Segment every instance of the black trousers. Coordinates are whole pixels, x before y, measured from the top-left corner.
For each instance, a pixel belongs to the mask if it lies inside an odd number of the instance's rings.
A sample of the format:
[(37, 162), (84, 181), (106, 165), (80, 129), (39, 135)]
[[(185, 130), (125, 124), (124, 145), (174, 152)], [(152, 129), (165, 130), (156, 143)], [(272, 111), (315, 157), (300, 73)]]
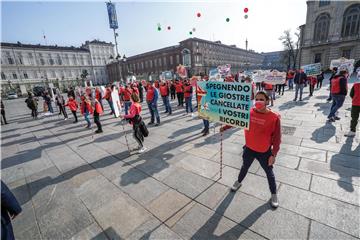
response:
[(102, 126), (100, 122), (100, 117), (98, 113), (96, 112), (94, 112), (94, 121), (97, 126), (98, 130), (98, 131), (102, 131)]
[(1, 116), (2, 114), (1, 118), (2, 116), (1, 121), (2, 125), (3, 124), (3, 120), (4, 120), (4, 124), (7, 124), (7, 122), (5, 114), (5, 110), (1, 110)]
[(320, 88), (322, 87), (322, 81), (324, 80), (318, 80), (317, 82), (317, 86), (315, 87)]
[(178, 106), (184, 106), (184, 93), (177, 93), (178, 102)]
[(360, 106), (352, 106), (351, 111), (351, 119), (350, 128), (352, 132), (356, 132), (356, 127), (358, 122), (360, 111)]
[(175, 91), (171, 91), (171, 100), (172, 100), (176, 98), (176, 94)]
[(309, 85), (309, 89), (310, 95), (308, 96), (313, 96), (314, 87), (316, 87), (314, 85), (310, 84)]
[(144, 137), (142, 134), (138, 124), (134, 124), (133, 127), (133, 136), (134, 138), (137, 142), (141, 148), (143, 147)]
[(68, 116), (66, 111), (65, 106), (61, 105), (58, 105), (59, 107), (60, 112), (58, 113), (61, 114), (62, 113), (64, 117), (64, 118), (68, 118)]
[(73, 117), (74, 115), (75, 122), (78, 122), (77, 115), (76, 111), (72, 111)]
[[(285, 84), (280, 84), (282, 85), (278, 85), (278, 93), (279, 95), (284, 95)], [(281, 93), (282, 91), (282, 94)]]
[(37, 118), (38, 112), (36, 108), (35, 108), (33, 109), (32, 110), (31, 116), (34, 118)]

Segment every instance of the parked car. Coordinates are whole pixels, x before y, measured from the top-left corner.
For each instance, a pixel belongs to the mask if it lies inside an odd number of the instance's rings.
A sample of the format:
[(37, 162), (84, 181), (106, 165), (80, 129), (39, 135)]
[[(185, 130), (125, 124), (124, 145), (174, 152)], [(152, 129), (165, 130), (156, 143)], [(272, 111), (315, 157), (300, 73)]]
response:
[(35, 86), (33, 89), (33, 94), (37, 97), (43, 96), (42, 95), (42, 94), (45, 90), (45, 88), (41, 86)]
[(17, 99), (18, 97), (16, 93), (14, 92), (10, 92), (7, 97), (9, 99)]

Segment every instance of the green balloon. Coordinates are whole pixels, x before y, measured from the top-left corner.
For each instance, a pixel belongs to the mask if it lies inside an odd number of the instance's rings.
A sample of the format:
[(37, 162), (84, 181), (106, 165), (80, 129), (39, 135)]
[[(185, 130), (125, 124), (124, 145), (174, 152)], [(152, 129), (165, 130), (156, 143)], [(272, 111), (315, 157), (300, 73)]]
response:
[(247, 15), (244, 16), (246, 20), (248, 17), (248, 15)]
[(161, 31), (161, 27), (158, 27), (157, 30), (160, 31)]
[(226, 18), (226, 22), (229, 22), (231, 20), (228, 18)]
[(192, 31), (190, 31), (189, 34), (192, 35)]

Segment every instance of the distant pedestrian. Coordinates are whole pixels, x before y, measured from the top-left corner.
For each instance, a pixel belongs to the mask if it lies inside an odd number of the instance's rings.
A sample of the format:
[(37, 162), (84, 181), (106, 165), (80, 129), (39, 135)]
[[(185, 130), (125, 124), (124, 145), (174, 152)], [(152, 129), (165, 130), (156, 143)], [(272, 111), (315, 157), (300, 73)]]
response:
[(68, 116), (65, 108), (65, 102), (64, 98), (58, 90), (55, 98), (56, 102), (56, 103), (59, 109), (59, 115), (63, 114), (64, 118), (64, 120), (67, 120)]
[(273, 93), (274, 92), (273, 85), (269, 83), (264, 83), (264, 89), (267, 95), (268, 96), (269, 96), (271, 104), (270, 106), (274, 106), (274, 102)]
[(324, 74), (322, 70), (319, 75), (316, 76), (317, 80), (317, 84), (316, 87), (317, 89), (321, 89), (323, 80), (324, 80)]
[(78, 121), (77, 117), (77, 113), (78, 105), (74, 98), (70, 95), (68, 99), (67, 105), (66, 103), (65, 106), (68, 106), (74, 117), (74, 122), (72, 123), (77, 123)]
[(165, 82), (161, 82), (159, 90), (160, 90), (160, 94), (162, 98), (165, 109), (165, 112), (163, 113), (168, 113), (170, 115), (172, 114), (172, 110), (169, 99), (169, 93), (170, 91), (168, 86)]
[(170, 88), (171, 96), (171, 100), (175, 100), (176, 96), (176, 89), (174, 79), (171, 83)]
[(52, 100), (48, 92), (45, 92), (43, 98), (45, 103), (46, 103), (48, 111), (51, 113), (54, 113), (52, 105)]
[(5, 107), (2, 100), (1, 101), (1, 122), (2, 126), (4, 124), (8, 124), (6, 119), (5, 112)]
[(81, 102), (80, 107), (81, 113), (84, 117), (87, 124), (86, 128), (91, 128), (91, 126), (90, 115), (93, 114), (93, 109), (91, 105), (91, 103), (87, 96), (83, 95), (81, 97)]
[(346, 79), (347, 74), (347, 70), (345, 69), (341, 69), (338, 75), (335, 75), (331, 81), (331, 88), (330, 90), (333, 102), (328, 117), (328, 121), (331, 122), (335, 122), (335, 120), (340, 120), (340, 118), (336, 116), (336, 112), (341, 108), (345, 100), (345, 98), (347, 94), (347, 77)]
[(134, 125), (133, 126), (133, 136), (137, 142), (138, 144), (139, 153), (141, 153), (147, 150), (147, 148), (143, 146), (144, 138), (148, 136), (148, 131), (141, 117), (141, 110), (142, 110), (139, 97), (135, 94), (131, 94), (131, 98), (133, 102), (130, 108), (129, 113), (130, 114), (125, 115), (124, 118), (129, 120), (130, 124)]
[(184, 96), (184, 92), (183, 85), (181, 81), (177, 80), (175, 84), (175, 87), (178, 100), (178, 106), (179, 106), (183, 107), (184, 103), (183, 100)]
[(125, 87), (121, 88), (120, 94), (121, 94), (123, 102), (124, 100), (125, 114), (128, 114), (128, 111), (132, 103), (131, 100), (132, 89), (130, 88), (128, 84), (126, 84)]
[(302, 101), (303, 89), (306, 83), (307, 76), (304, 72), (303, 69), (297, 70), (294, 77), (295, 89), (295, 97), (293, 101), (297, 101), (298, 93), (299, 95), (299, 101)]
[(192, 118), (194, 115), (193, 116), (192, 100), (193, 92), (193, 88), (188, 80), (185, 80), (184, 93), (186, 109), (186, 113), (187, 115), (190, 111)]
[(25, 102), (27, 105), (27, 106), (31, 111), (31, 116), (35, 119), (37, 118), (38, 114), (38, 106), (37, 99), (34, 97), (33, 97), (32, 93), (29, 92), (28, 95), (28, 97), (25, 101)]
[(336, 76), (338, 68), (336, 67), (335, 66), (332, 70), (332, 73), (329, 79), (329, 97), (327, 99), (328, 102), (332, 100), (331, 89), (332, 83), (332, 79)]
[(75, 98), (75, 93), (73, 87), (70, 87), (67, 94), (69, 98), (71, 96), (72, 96), (74, 100)]
[(313, 91), (314, 93), (315, 86), (317, 83), (317, 78), (314, 76), (308, 76), (307, 78), (309, 85), (309, 97), (313, 96)]
[(100, 116), (103, 112), (103, 110), (100, 103), (96, 98), (94, 101), (93, 115), (94, 117), (94, 122), (97, 126), (97, 131), (96, 129), (95, 133), (101, 133), (103, 132), (102, 127), (100, 120)]
[[(350, 96), (352, 99), (351, 115), (350, 130), (345, 136), (350, 137), (352, 137), (356, 135), (356, 127), (358, 122), (360, 111), (360, 76), (359, 76), (357, 81), (359, 82), (354, 83), (353, 87), (352, 87), (350, 92)], [(359, 75), (360, 73), (360, 72), (358, 73)]]
[(22, 211), (22, 209), (19, 203), (13, 194), (9, 189), (5, 183), (1, 180), (1, 240), (15, 240), (15, 239), (11, 222), (11, 220), (14, 220)]
[(149, 82), (148, 81), (147, 88), (147, 92), (146, 99), (151, 116), (151, 121), (147, 124), (151, 125), (154, 124), (155, 119), (155, 117), (157, 122), (155, 125), (155, 126), (159, 126), (160, 124), (160, 116), (158, 111), (157, 104), (159, 94), (157, 89), (154, 87), (153, 83)]
[(293, 70), (289, 70), (286, 77), (287, 78), (288, 88), (289, 90), (293, 90), (294, 80), (295, 72)]
[[(261, 91), (256, 93), (255, 98), (255, 103), (254, 108), (251, 109), (250, 114), (250, 127), (248, 130), (244, 130), (245, 136), (245, 144), (242, 156), (243, 162), (238, 178), (234, 183), (231, 189), (232, 191), (236, 191), (240, 188), (245, 177), (250, 167), (256, 158), (265, 172), (271, 194), (271, 199), (270, 203), (272, 207), (277, 208), (279, 204), (278, 203), (275, 176), (273, 170), (273, 164), (275, 163), (275, 159), (280, 148), (281, 138), (281, 130), (280, 115), (272, 111), (266, 107), (269, 102), (269, 96), (264, 92)], [(222, 132), (231, 127), (229, 126), (224, 126), (219, 130)]]
[(112, 93), (113, 88), (114, 90), (115, 85), (112, 85), (110, 88), (110, 85), (107, 85), (105, 92), (105, 94), (103, 98), (107, 101), (111, 110), (110, 115), (112, 115), (116, 112), (114, 112), (114, 108), (111, 95)]

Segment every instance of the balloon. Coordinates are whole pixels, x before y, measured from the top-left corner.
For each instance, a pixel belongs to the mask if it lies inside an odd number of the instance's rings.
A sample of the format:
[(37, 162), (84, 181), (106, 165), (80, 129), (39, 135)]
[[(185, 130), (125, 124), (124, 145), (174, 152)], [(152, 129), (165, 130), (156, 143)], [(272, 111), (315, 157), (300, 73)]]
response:
[(244, 8), (244, 13), (247, 13), (248, 12), (248, 8)]
[(192, 35), (192, 31), (190, 31), (189, 34)]
[(229, 22), (231, 20), (228, 18), (226, 18), (226, 22)]
[(194, 28), (193, 27), (192, 32), (195, 32), (196, 30), (196, 28)]
[(158, 27), (157, 30), (160, 31), (161, 31), (161, 27)]
[(248, 15), (245, 15), (244, 18), (247, 19), (248, 17)]
[(197, 14), (197, 17), (201, 17), (201, 13), (199, 11)]
[(166, 28), (169, 30), (171, 30), (171, 27), (169, 26)]

